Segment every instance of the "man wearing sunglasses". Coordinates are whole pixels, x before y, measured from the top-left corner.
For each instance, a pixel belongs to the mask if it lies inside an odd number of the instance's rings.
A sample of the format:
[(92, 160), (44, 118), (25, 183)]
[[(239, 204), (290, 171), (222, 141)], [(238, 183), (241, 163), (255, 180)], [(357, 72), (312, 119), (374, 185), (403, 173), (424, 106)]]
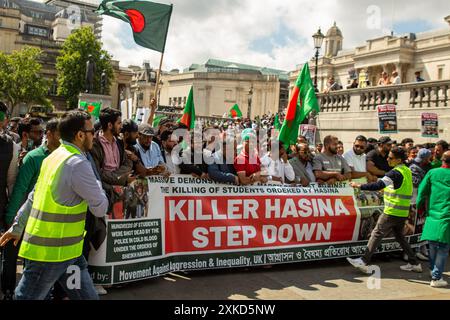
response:
[[(24, 267), (23, 275), (15, 291), (15, 299), (20, 300), (41, 300), (45, 299), (56, 282), (62, 286), (70, 300), (99, 299), (87, 268), (87, 262), (82, 253), (84, 241), (86, 213), (88, 209), (95, 217), (104, 217), (108, 207), (108, 201), (100, 183), (97, 179), (91, 164), (86, 155), (88, 151), (92, 149), (94, 130), (90, 115), (82, 111), (75, 111), (67, 114), (60, 122), (58, 127), (62, 141), (61, 146), (50, 154), (43, 162), (35, 189), (30, 194), (26, 202), (19, 211), (12, 226), (0, 239), (0, 247), (12, 240), (16, 246), (23, 232), (23, 238), (18, 255), (24, 259)], [(67, 271), (69, 267), (78, 273), (79, 285), (73, 285), (71, 278), (75, 273)]]
[(346, 160), (352, 171), (351, 175), (352, 179), (357, 179), (363, 183), (372, 182), (376, 181), (377, 178), (369, 173), (367, 170), (367, 157), (365, 151), (367, 148), (367, 138), (361, 135), (356, 138), (352, 149), (346, 152), (343, 156), (345, 160)]
[(410, 207), (413, 194), (413, 184), (411, 171), (405, 164), (407, 156), (405, 151), (401, 148), (396, 147), (391, 149), (388, 158), (389, 166), (395, 168), (390, 171), (381, 179), (377, 182), (363, 185), (354, 182), (350, 183), (353, 188), (370, 191), (379, 191), (384, 189), (384, 212), (380, 217), (368, 243), (366, 251), (363, 257), (356, 259), (346, 258), (354, 267), (368, 274), (368, 267), (372, 257), (381, 243), (384, 237), (393, 231), (396, 239), (408, 257), (408, 264), (399, 268), (404, 271), (411, 271), (421, 273), (422, 269), (421, 264), (417, 261), (416, 256), (405, 237), (403, 231), (409, 215)]

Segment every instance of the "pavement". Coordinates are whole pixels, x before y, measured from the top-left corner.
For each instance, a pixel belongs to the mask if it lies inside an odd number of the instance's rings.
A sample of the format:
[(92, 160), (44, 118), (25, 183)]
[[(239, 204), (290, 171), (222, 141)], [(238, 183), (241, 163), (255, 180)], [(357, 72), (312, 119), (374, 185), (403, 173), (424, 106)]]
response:
[[(429, 287), (430, 275), (427, 262), (422, 262), (423, 273), (404, 272), (398, 268), (406, 262), (396, 258), (386, 259), (376, 255), (372, 264), (379, 267), (380, 282), (375, 276), (364, 275), (343, 259), (299, 263), (266, 267), (246, 268), (174, 273), (161, 277), (107, 288), (108, 294), (100, 298), (103, 300), (450, 300), (450, 286), (446, 288), (433, 288)], [(450, 283), (450, 272), (446, 272), (443, 278)], [(18, 281), (23, 270), (19, 265), (18, 270)], [(450, 266), (450, 257), (446, 266)]]
[[(372, 264), (380, 267), (380, 282), (373, 276), (364, 275), (354, 268), (344, 259), (293, 264), (243, 269), (230, 269), (209, 271), (173, 273), (163, 277), (132, 283), (117, 287), (107, 288), (108, 294), (100, 298), (104, 300), (450, 300), (450, 287), (439, 289), (430, 287), (430, 274), (427, 262), (422, 262), (423, 274), (402, 271), (399, 267), (406, 263), (399, 259), (391, 259), (386, 262), (377, 257)], [(444, 279), (450, 282), (450, 272), (444, 274)]]

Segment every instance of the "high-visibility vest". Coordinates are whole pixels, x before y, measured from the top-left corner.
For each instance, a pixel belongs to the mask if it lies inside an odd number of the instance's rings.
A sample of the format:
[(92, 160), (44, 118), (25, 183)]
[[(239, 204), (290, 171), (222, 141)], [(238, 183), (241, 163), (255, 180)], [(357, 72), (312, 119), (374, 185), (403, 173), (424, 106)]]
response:
[(82, 253), (85, 231), (85, 222), (87, 210), (87, 202), (83, 201), (79, 204), (75, 206), (64, 206), (57, 203), (54, 198), (52, 191), (58, 184), (63, 167), (67, 160), (73, 156), (81, 153), (75, 148), (68, 145), (62, 145), (49, 155), (43, 162), (35, 189), (32, 209), (26, 227), (22, 243), (19, 252), (19, 256), (29, 260), (43, 262), (61, 262), (73, 259), (79, 257)]
[(408, 217), (413, 193), (413, 189), (412, 174), (410, 169), (405, 165), (400, 165), (393, 169), (402, 174), (403, 178), (402, 184), (400, 188), (396, 190), (391, 186), (384, 189), (384, 213), (388, 215), (399, 217)]

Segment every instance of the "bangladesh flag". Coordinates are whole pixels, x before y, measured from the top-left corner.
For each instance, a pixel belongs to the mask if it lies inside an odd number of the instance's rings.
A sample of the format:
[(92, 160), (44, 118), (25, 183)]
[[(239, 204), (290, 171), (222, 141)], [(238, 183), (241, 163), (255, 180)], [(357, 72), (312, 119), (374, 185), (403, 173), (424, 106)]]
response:
[(277, 113), (274, 120), (274, 128), (279, 131), (281, 130), (282, 126), (279, 119), (279, 114)]
[(165, 48), (168, 30), (173, 7), (172, 5), (161, 4), (143, 0), (135, 1), (131, 0), (125, 1), (103, 0), (96, 12), (101, 15), (108, 15), (122, 20), (130, 24), (133, 32), (135, 42), (144, 47), (160, 52), (164, 52)]
[(99, 118), (102, 104), (101, 102), (88, 103), (88, 102), (81, 101), (80, 103), (80, 107), (84, 109), (86, 111), (93, 117), (97, 119)]
[(193, 88), (192, 86), (184, 109), (182, 118), (178, 120), (178, 124), (179, 123), (185, 124), (189, 129), (194, 129), (195, 125), (195, 110), (193, 92)]
[(320, 109), (318, 101), (315, 93), (315, 89), (311, 79), (308, 62), (303, 67), (295, 85), (291, 100), (290, 101), (285, 119), (279, 135), (279, 140), (288, 146), (296, 143), (298, 136), (300, 125), (313, 110), (319, 113)]
[(238, 105), (239, 104), (235, 104), (230, 110), (229, 112), (229, 116), (234, 119), (238, 118), (242, 118), (242, 113)]

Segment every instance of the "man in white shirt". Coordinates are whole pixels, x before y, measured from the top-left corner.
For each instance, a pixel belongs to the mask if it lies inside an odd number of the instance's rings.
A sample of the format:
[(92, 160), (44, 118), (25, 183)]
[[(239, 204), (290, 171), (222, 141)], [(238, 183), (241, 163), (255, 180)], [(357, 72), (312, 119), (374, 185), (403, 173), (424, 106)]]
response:
[(399, 76), (399, 73), (396, 71), (395, 70), (392, 74), (392, 85), (397, 85), (401, 84), (401, 80)]
[(357, 180), (362, 183), (376, 181), (376, 177), (372, 176), (367, 170), (367, 158), (365, 152), (367, 145), (367, 138), (361, 135), (356, 138), (352, 149), (347, 152), (343, 156), (345, 160), (346, 160), (352, 171), (352, 179)]
[(278, 141), (271, 142), (271, 152), (267, 155), (261, 158), (261, 163), (264, 168), (263, 171), (267, 172), (269, 182), (270, 181), (275, 181), (283, 183), (289, 183), (295, 181), (295, 175), (294, 170), (288, 159), (287, 153), (282, 143)]

